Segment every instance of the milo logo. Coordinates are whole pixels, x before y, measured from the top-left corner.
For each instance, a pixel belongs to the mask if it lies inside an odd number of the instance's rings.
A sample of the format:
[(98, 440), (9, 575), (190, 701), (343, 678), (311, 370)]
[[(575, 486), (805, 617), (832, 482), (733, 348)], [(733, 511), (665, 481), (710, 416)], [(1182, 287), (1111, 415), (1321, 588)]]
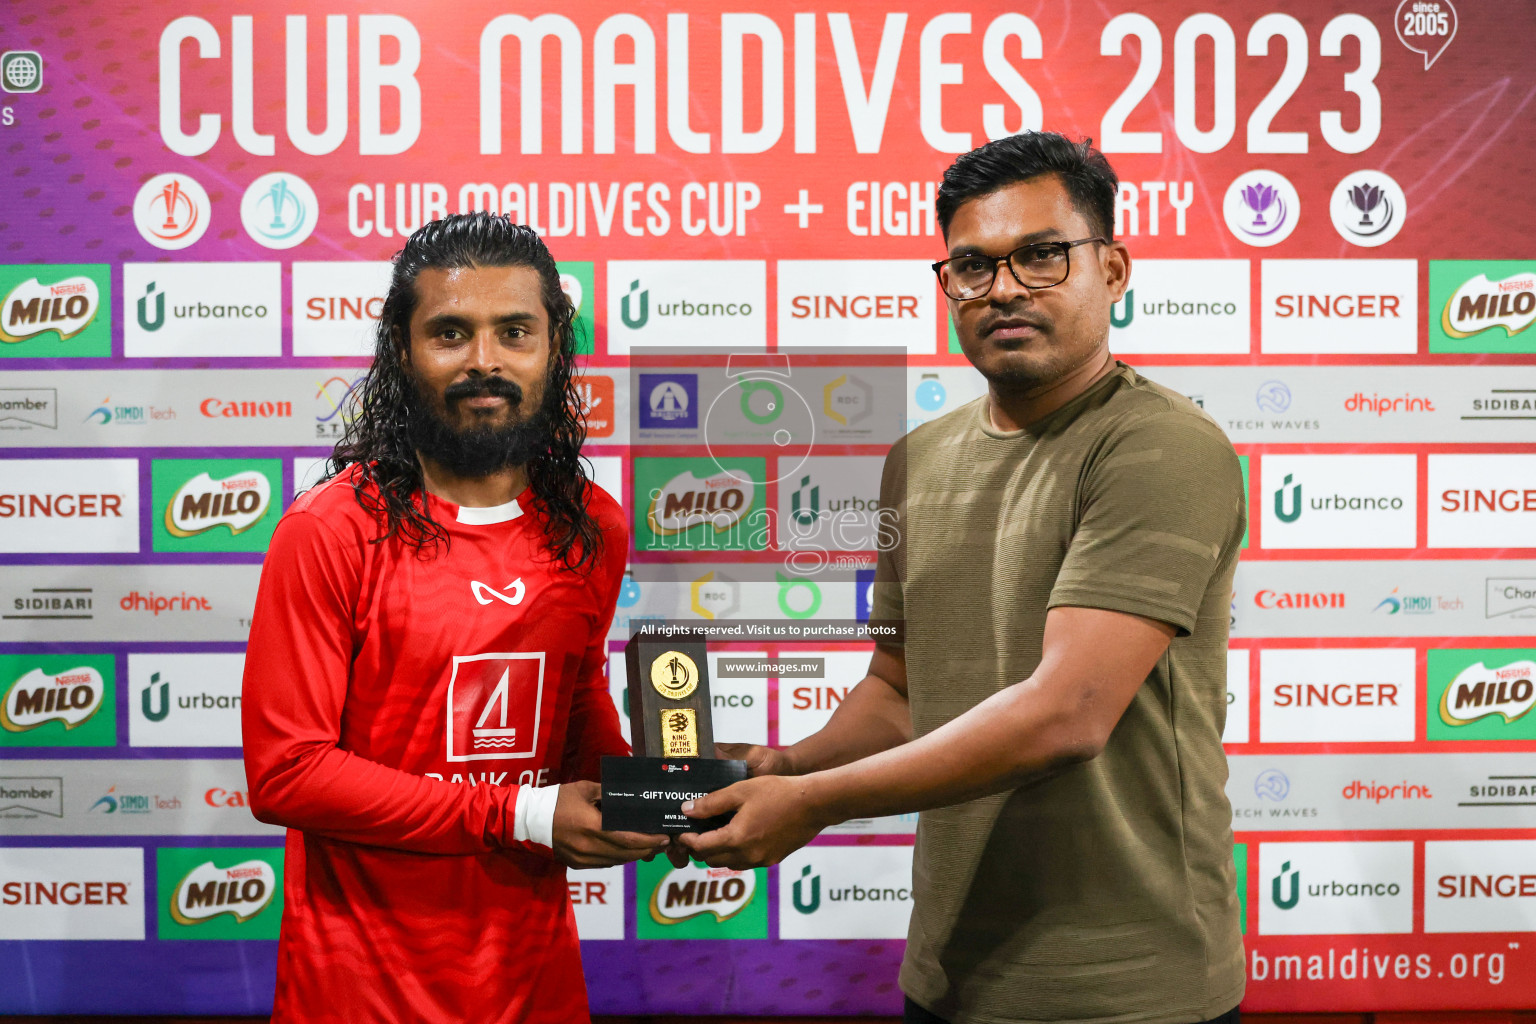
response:
[(709, 525), (718, 533), (727, 531), (738, 525), (746, 511), (751, 508), (756, 486), (752, 479), (724, 471), (700, 478), (691, 471), (684, 471), (674, 476), (652, 494), (647, 513), (647, 522), (653, 532), (663, 536), (676, 535), (698, 525)]
[(1439, 717), (1446, 725), (1455, 726), (1465, 725), (1496, 715), (1506, 723), (1512, 723), (1528, 714), (1536, 704), (1536, 685), (1532, 682), (1536, 671), (1536, 661), (1523, 660), (1491, 669), (1482, 660), (1461, 671), (1443, 691), (1439, 704)]
[(1525, 272), (1499, 280), (1490, 280), (1486, 274), (1477, 274), (1454, 291), (1442, 309), (1441, 329), (1451, 338), (1465, 338), (1499, 326), (1511, 337), (1527, 329), (1536, 319), (1536, 274)]
[(38, 668), (32, 669), (13, 683), (0, 704), (0, 726), (13, 734), (28, 731), (52, 721), (62, 721), (66, 730), (71, 730), (90, 720), (102, 706), (105, 692), (105, 684), (102, 674), (95, 668), (83, 666), (51, 675)]
[(277, 877), (272, 865), (263, 860), (251, 859), (226, 867), (218, 867), (213, 860), (207, 860), (192, 869), (175, 888), (171, 895), (169, 909), (172, 920), (182, 925), (195, 925), (207, 922), (222, 915), (228, 915), (238, 922), (250, 920), (270, 905), (277, 891)]
[(81, 333), (94, 321), (101, 306), (100, 288), (95, 280), (87, 276), (69, 276), (46, 285), (34, 277), (17, 284), (0, 303), (0, 342), (17, 343), (50, 331), (56, 333), (59, 341), (66, 341)]
[(266, 474), (254, 470), (237, 473), (222, 479), (214, 479), (206, 472), (200, 473), (182, 485), (175, 493), (165, 509), (165, 527), (173, 537), (189, 537), (225, 525), (235, 536), (249, 529), (262, 519), (270, 505), (272, 489)]
[(675, 924), (709, 914), (717, 921), (725, 921), (737, 915), (751, 903), (756, 888), (757, 872), (710, 867), (691, 861), (686, 866), (673, 869), (662, 876), (652, 893), (649, 908), (652, 919), (659, 924)]

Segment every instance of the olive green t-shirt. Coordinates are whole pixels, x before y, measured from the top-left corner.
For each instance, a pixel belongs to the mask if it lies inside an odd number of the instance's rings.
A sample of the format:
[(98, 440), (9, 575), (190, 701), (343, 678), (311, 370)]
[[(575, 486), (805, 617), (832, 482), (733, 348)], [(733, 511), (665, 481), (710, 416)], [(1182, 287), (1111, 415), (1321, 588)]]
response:
[(1156, 619), (1175, 626), (1178, 634), (1137, 693), (1098, 757), (1017, 789), (920, 815), (914, 860), (914, 906), (900, 986), (914, 1001), (955, 1024), (1075, 1021), (1186, 1024), (1218, 1016), (1241, 1002), (1245, 979), (1222, 736), (1231, 584), (1247, 514), (1239, 459), (1217, 424), (1189, 401), (1120, 364), (1084, 394), (1024, 431), (1000, 432), (990, 424), (985, 397), (910, 433), (887, 456), (881, 504), (893, 513), (899, 545), (879, 556), (872, 619), (905, 619), (905, 656), (914, 736), (926, 735), (1037, 670), (1048, 608), (1090, 606)]

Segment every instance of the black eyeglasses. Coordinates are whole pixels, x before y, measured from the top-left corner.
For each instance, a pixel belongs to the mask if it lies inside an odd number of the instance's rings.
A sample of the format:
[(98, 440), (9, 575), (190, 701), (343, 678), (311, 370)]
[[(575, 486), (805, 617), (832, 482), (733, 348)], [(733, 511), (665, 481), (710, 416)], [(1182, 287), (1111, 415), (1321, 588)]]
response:
[(1098, 242), (1107, 244), (1107, 239), (1097, 236), (1078, 240), (1027, 243), (1001, 257), (979, 254), (962, 255), (931, 264), (946, 295), (957, 300), (968, 300), (982, 297), (989, 293), (995, 282), (998, 264), (1006, 261), (1011, 273), (1022, 287), (1033, 289), (1054, 287), (1065, 281), (1070, 273), (1070, 249), (1081, 245)]

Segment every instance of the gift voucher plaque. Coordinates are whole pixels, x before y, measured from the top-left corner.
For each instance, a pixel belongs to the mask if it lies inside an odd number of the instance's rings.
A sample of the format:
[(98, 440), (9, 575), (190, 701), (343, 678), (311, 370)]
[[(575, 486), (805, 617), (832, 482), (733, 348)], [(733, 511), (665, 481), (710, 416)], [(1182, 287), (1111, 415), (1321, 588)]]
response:
[(706, 644), (701, 635), (682, 633), (668, 637), (637, 633), (626, 645), (627, 692), (633, 756), (602, 758), (602, 813), (604, 830), (657, 834), (707, 831), (726, 823), (730, 816), (701, 820), (688, 819), (681, 811), (681, 803), (746, 778), (746, 762), (715, 758)]

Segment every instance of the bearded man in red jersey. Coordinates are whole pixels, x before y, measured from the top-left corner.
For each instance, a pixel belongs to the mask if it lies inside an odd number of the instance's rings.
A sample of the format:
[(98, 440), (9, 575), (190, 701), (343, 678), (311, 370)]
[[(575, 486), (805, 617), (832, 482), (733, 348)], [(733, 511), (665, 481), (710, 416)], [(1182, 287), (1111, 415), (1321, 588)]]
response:
[(357, 393), (355, 415), (330, 461), (331, 478), (299, 498), (278, 525), (263, 570), (246, 661), (242, 722), (252, 810), (259, 819), (289, 827), (274, 1021), (584, 1022), (589, 1015), (565, 868), (612, 865), (652, 855), (666, 846), (666, 838), (601, 831), (596, 782), (600, 756), (627, 753), (604, 675), (605, 641), (624, 571), (628, 539), (621, 508), (588, 480), (578, 455), (586, 433), (574, 387), (574, 313), (547, 248), (532, 230), (487, 213), (448, 217), (420, 228), (398, 256), (378, 327), (375, 362)]

